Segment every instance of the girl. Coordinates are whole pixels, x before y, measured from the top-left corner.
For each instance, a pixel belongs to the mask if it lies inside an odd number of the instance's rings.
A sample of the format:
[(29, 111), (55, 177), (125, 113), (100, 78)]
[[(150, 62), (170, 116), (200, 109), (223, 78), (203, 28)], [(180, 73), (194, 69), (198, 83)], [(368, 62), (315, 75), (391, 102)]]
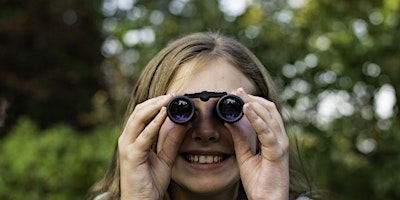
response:
[[(96, 184), (89, 195), (89, 199), (166, 199), (181, 200), (206, 199), (210, 200), (255, 199), (267, 199), (280, 200), (295, 199), (312, 190), (293, 176), (296, 165), (289, 167), (289, 142), (281, 116), (276, 105), (276, 95), (271, 78), (263, 65), (247, 48), (235, 40), (217, 33), (195, 33), (182, 38), (170, 44), (153, 58), (144, 69), (132, 94), (124, 129), (118, 140), (118, 144), (110, 167), (103, 179)], [(226, 94), (222, 92), (239, 97), (243, 102), (243, 117), (234, 122), (226, 122), (217, 115), (215, 109), (218, 100)], [(185, 95), (192, 101), (195, 108), (193, 118), (188, 122), (180, 124), (172, 121), (167, 115), (167, 105), (172, 99)], [(211, 98), (195, 98), (202, 94)], [(216, 97), (212, 94), (223, 94)]]

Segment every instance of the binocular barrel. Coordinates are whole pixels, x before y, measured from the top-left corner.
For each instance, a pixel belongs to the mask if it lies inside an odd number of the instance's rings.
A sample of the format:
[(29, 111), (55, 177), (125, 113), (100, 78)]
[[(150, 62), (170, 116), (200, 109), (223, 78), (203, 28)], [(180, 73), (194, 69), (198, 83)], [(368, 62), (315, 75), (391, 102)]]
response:
[(225, 93), (219, 93), (203, 91), (202, 93), (186, 94), (183, 96), (178, 96), (174, 98), (168, 103), (167, 108), (167, 114), (171, 121), (178, 124), (183, 124), (188, 122), (192, 120), (195, 116), (195, 103), (190, 98), (199, 98), (203, 101), (207, 101), (212, 98), (220, 97), (215, 107), (215, 111), (218, 118), (225, 122), (232, 123), (239, 121), (243, 116), (243, 107), (244, 103), (242, 99), (238, 96)]

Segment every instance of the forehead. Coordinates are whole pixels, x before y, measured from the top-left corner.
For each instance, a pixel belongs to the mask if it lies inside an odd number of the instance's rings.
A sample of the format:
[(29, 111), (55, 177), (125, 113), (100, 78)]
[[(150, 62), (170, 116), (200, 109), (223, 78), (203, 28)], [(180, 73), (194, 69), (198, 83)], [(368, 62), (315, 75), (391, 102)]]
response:
[(186, 93), (193, 93), (200, 92), (205, 90), (215, 92), (227, 92), (229, 93), (241, 87), (245, 89), (245, 91), (251, 93), (255, 91), (255, 88), (251, 80), (250, 80), (240, 71), (235, 67), (228, 62), (223, 59), (214, 59), (206, 62), (200, 63), (193, 60), (183, 63), (174, 78), (169, 88), (168, 89), (168, 93), (175, 93), (179, 95)]

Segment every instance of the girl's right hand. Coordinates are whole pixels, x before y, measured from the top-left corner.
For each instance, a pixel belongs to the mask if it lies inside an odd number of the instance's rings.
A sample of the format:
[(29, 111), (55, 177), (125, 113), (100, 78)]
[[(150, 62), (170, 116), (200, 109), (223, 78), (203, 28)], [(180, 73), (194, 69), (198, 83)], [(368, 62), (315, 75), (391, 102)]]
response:
[(173, 95), (165, 95), (150, 99), (136, 106), (133, 112), (130, 116), (123, 131), (118, 140), (118, 146), (120, 169), (120, 178), (121, 200), (132, 199), (162, 199), (169, 185), (171, 174), (171, 170), (177, 154), (179, 146), (183, 138), (184, 134), (188, 129), (188, 125), (184, 126), (178, 125), (172, 127), (166, 134), (173, 134), (175, 137), (170, 137), (162, 136), (168, 144), (177, 144), (175, 145), (169, 145), (156, 152), (151, 149), (153, 143), (156, 142), (159, 131), (167, 116), (165, 107)]

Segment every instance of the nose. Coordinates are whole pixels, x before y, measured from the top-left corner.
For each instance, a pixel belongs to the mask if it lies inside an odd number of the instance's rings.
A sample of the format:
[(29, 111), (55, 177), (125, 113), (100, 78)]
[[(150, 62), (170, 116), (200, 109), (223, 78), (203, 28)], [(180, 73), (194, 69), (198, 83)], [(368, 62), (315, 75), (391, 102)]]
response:
[(216, 127), (218, 122), (214, 113), (214, 107), (209, 105), (203, 109), (202, 108), (198, 108), (198, 112), (196, 114), (194, 121), (192, 122), (194, 127), (192, 134), (192, 139), (197, 142), (204, 143), (208, 143), (218, 141), (220, 137), (220, 135)]

